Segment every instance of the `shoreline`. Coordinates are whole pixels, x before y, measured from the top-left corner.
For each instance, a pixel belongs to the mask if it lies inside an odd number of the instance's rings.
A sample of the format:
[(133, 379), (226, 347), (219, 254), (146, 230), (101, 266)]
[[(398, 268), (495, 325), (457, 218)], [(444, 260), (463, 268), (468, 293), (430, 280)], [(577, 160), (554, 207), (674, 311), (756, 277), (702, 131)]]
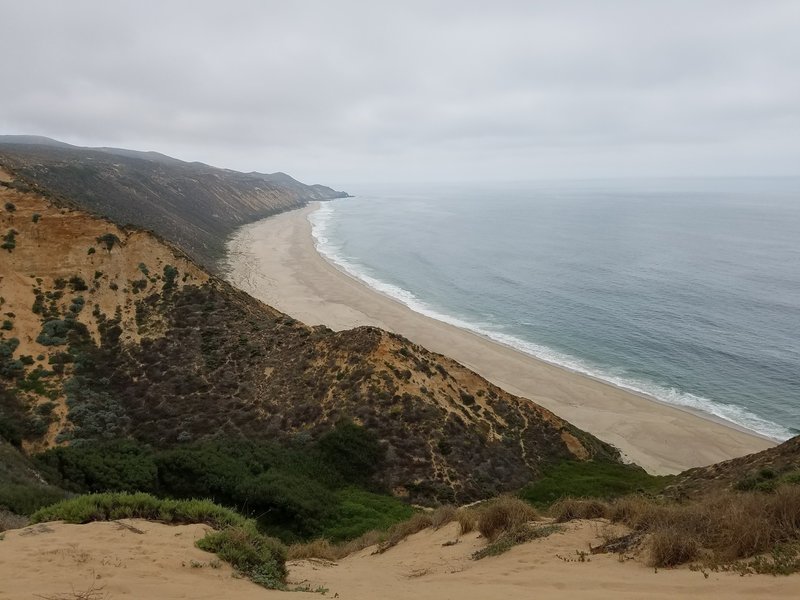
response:
[(430, 350), (453, 358), (506, 391), (539, 404), (580, 428), (619, 448), (625, 459), (637, 463), (653, 474), (670, 474), (758, 451), (776, 445), (775, 441), (710, 414), (671, 404), (525, 353), (499, 341), (416, 312), (398, 300), (372, 288), (330, 261), (317, 251), (308, 216), (320, 206), (316, 201), (303, 208), (276, 215), (241, 227), (226, 244), (228, 252), (223, 268), (227, 281), (251, 295), (309, 325), (325, 325), (337, 331), (363, 325), (373, 325), (402, 335)]

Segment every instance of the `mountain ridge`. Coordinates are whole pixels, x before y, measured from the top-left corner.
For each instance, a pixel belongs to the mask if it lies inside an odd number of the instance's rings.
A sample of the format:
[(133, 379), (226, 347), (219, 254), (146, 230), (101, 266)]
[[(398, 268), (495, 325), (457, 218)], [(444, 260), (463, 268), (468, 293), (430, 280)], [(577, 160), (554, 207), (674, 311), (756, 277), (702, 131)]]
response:
[(30, 136), (0, 136), (0, 163), (15, 177), (15, 186), (48, 195), (90, 213), (152, 231), (176, 244), (194, 260), (212, 272), (220, 272), (218, 263), (224, 256), (226, 239), (240, 226), (280, 212), (304, 206), (311, 201), (345, 198), (349, 195), (318, 184), (306, 185), (283, 173), (242, 173), (198, 163), (189, 163), (157, 153), (104, 148), (81, 148), (46, 138)]

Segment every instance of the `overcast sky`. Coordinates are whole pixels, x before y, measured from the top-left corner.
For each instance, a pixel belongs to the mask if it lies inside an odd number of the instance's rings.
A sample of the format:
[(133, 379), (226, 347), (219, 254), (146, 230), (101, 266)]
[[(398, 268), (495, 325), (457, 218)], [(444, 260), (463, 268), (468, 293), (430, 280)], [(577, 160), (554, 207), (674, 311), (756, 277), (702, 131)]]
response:
[(0, 133), (35, 133), (82, 145), (109, 145), (161, 152), (239, 170), (286, 171), (307, 182), (504, 180), (665, 175), (800, 175), (800, 1), (660, 1), (444, 2), (225, 1), (153, 2), (2, 0)]

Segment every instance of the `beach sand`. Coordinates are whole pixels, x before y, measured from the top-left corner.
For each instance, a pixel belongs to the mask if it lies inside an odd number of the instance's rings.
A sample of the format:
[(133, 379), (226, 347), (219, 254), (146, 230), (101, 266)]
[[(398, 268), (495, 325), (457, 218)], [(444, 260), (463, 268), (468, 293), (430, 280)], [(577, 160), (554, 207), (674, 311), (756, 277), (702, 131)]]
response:
[(625, 390), (587, 376), (550, 364), (478, 335), (417, 313), (395, 300), (379, 293), (333, 266), (316, 251), (308, 217), (316, 208), (316, 203), (305, 208), (281, 214), (241, 228), (229, 242), (228, 281), (251, 295), (309, 325), (323, 324), (337, 331), (361, 325), (373, 325), (402, 335), (430, 350), (450, 356), (509, 392), (540, 404), (578, 427), (619, 448), (626, 459), (635, 462), (655, 474), (669, 474), (755, 452), (774, 446), (775, 442), (733, 426)]
[(473, 561), (469, 556), (486, 543), (473, 533), (459, 537), (457, 523), (415, 534), (383, 554), (373, 554), (374, 546), (356, 553), (336, 563), (318, 560), (290, 561), (288, 589), (320, 590), (316, 593), (271, 591), (235, 576), (230, 566), (193, 545), (209, 528), (203, 525), (174, 526), (128, 518), (123, 523), (98, 522), (81, 525), (46, 523), (6, 532), (0, 544), (0, 598), (12, 600), (86, 598), (94, 600), (128, 598), (161, 600), (186, 599), (294, 600), (328, 598), (344, 600), (404, 599), (431, 600), (483, 600), (487, 598), (568, 600), (707, 598), (797, 598), (797, 576), (779, 577), (766, 575), (742, 576), (736, 573), (701, 573), (687, 568), (654, 570), (643, 565), (639, 558), (612, 554), (579, 556), (600, 541), (606, 525), (599, 521), (578, 521), (565, 524), (562, 532), (515, 547), (503, 555)]

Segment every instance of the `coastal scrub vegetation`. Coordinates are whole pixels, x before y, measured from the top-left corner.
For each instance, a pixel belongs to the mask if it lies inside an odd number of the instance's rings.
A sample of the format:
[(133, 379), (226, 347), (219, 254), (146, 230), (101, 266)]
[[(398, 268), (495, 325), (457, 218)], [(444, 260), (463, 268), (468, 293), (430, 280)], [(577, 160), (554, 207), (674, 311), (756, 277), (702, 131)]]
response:
[(167, 449), (157, 449), (129, 440), (85, 443), (51, 449), (37, 457), (36, 464), (52, 483), (72, 492), (145, 492), (171, 498), (208, 498), (255, 518), (261, 529), (287, 541), (323, 536), (336, 541), (354, 538), (371, 529), (384, 529), (414, 513), (408, 505), (387, 494), (374, 479), (382, 464), (384, 451), (370, 432), (349, 422), (342, 422), (315, 441), (299, 437), (284, 445), (240, 439), (220, 439), (191, 443)]
[(565, 461), (545, 469), (541, 476), (521, 489), (520, 496), (538, 508), (543, 509), (564, 498), (588, 498), (611, 499), (630, 494), (639, 493), (658, 494), (676, 478), (669, 476), (653, 476), (637, 465), (595, 460), (585, 462)]
[[(37, 475), (33, 463), (21, 454), (16, 448), (0, 439), (0, 513), (12, 513), (19, 516), (28, 516), (40, 508), (64, 499), (66, 495), (65, 491), (57, 487), (43, 483)], [(20, 519), (9, 519), (3, 521), (19, 523)], [(0, 410), (0, 423), (2, 423), (3, 412)], [(0, 532), (5, 527), (0, 522)], [(3, 436), (0, 430), (0, 438)]]

